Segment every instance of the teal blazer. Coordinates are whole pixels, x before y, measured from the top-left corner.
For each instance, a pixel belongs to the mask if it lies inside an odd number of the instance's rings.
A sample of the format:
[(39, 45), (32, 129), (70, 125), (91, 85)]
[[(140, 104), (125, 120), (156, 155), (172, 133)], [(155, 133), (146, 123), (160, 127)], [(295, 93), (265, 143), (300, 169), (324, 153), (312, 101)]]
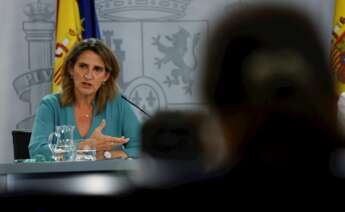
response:
[[(74, 135), (75, 142), (81, 139), (89, 138), (96, 127), (99, 126), (100, 122), (104, 119), (106, 120), (106, 127), (102, 130), (103, 134), (116, 137), (120, 137), (123, 136), (130, 139), (125, 146), (124, 150), (130, 157), (134, 158), (139, 156), (140, 144), (139, 140), (140, 124), (130, 105), (119, 95), (117, 95), (112, 100), (107, 103), (104, 111), (96, 116), (96, 110), (94, 110), (93, 118), (91, 126), (86, 136), (82, 137), (77, 128), (75, 128)], [(71, 125), (76, 126), (76, 124), (73, 105), (69, 106), (61, 107), (60, 102), (60, 94), (50, 94), (44, 97), (43, 97), (37, 110), (30, 140), (29, 149), (30, 157), (33, 158), (45, 156), (45, 160), (51, 160), (51, 152), (48, 146), (48, 138), (49, 134), (55, 131), (55, 127), (61, 125)], [(96, 107), (94, 101), (94, 109)]]

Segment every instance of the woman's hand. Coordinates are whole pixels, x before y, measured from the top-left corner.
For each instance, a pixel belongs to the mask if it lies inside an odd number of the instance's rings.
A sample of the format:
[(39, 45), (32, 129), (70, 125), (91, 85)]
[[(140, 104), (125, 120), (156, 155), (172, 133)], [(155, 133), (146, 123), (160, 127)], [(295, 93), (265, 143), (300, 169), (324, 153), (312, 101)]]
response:
[[(103, 156), (104, 151), (111, 151), (113, 147), (113, 146), (121, 144), (121, 145), (127, 143), (129, 139), (128, 138), (120, 137), (115, 137), (104, 135), (102, 132), (106, 125), (105, 120), (102, 120), (102, 121), (99, 126), (95, 129), (90, 138), (94, 140), (95, 142), (94, 146), (95, 146), (97, 153), (100, 157), (99, 156), (100, 160)], [(118, 154), (120, 154), (118, 157), (124, 158), (128, 157), (126, 153), (120, 150), (117, 150), (112, 152), (113, 157), (116, 158)], [(122, 152), (121, 155), (119, 152)]]
[[(109, 151), (111, 154), (111, 158), (108, 159), (116, 159), (114, 158), (118, 159), (120, 158), (123, 159), (128, 159), (128, 154), (121, 150), (116, 150), (114, 151)], [(103, 160), (105, 159), (104, 155), (104, 151), (97, 151), (96, 154), (96, 160)]]

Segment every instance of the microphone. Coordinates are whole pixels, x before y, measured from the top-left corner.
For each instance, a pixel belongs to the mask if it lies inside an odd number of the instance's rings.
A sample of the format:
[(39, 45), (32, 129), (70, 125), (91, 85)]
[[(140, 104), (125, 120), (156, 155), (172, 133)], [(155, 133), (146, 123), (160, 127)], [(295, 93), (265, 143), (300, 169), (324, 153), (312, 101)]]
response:
[(135, 107), (143, 113), (150, 118), (152, 118), (152, 116), (146, 112), (141, 108), (133, 102), (123, 95), (121, 93), (121, 97), (126, 101)]

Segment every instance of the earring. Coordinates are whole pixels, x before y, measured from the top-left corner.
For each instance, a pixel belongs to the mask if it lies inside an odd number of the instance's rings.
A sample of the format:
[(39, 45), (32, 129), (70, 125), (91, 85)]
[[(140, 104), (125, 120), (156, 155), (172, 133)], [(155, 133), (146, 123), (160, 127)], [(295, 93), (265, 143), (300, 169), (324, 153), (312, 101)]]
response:
[(106, 84), (106, 80), (103, 80), (102, 85), (105, 85)]

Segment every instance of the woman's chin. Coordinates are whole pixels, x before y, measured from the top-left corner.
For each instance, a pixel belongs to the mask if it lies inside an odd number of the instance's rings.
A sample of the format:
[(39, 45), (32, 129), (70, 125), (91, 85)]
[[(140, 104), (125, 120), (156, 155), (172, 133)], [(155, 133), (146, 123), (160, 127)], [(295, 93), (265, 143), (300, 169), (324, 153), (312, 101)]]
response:
[(94, 95), (97, 93), (92, 89), (80, 89), (80, 93), (81, 95), (86, 96)]

